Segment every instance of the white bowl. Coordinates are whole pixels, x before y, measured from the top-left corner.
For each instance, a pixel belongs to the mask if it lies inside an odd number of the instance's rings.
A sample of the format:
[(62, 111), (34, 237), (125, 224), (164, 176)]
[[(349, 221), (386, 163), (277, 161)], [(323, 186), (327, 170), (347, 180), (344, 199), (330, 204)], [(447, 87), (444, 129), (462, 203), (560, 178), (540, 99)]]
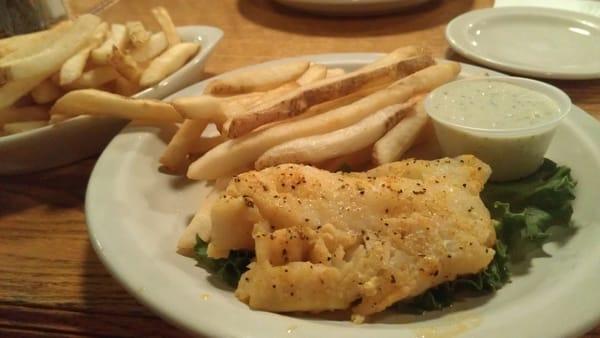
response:
[[(432, 91), (425, 100), (425, 109), (434, 122), (435, 131), (444, 154), (452, 157), (464, 154), (473, 154), (491, 166), (492, 170), (491, 180), (504, 181), (522, 178), (536, 171), (541, 165), (557, 127), (571, 109), (571, 100), (562, 90), (540, 81), (523, 78), (499, 77), (492, 77), (465, 79), (448, 83)], [(455, 87), (471, 81), (487, 81), (508, 83), (543, 94), (555, 102), (558, 108), (558, 114), (551, 120), (526, 127), (514, 128), (477, 128), (468, 126), (457, 120), (451, 120), (438, 115), (431, 107), (432, 101), (439, 95), (446, 92), (450, 86)]]
[[(59, 123), (17, 134), (0, 137), (0, 175), (24, 174), (52, 168), (68, 164), (100, 153), (112, 138), (129, 122), (122, 119), (85, 116), (80, 116)], [(224, 34), (220, 29), (209, 26), (185, 26), (176, 28), (183, 41), (197, 41), (201, 43), (202, 47), (196, 56), (181, 68), (156, 85), (132, 96), (136, 98), (143, 98), (160, 99), (189, 85), (199, 80), (206, 60)]]

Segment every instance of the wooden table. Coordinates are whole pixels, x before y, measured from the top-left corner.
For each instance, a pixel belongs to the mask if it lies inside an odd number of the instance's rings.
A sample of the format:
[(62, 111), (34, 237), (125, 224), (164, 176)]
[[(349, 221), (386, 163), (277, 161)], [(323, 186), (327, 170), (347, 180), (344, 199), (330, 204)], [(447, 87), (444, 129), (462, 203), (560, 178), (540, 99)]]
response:
[[(0, 337), (46, 336), (181, 337), (186, 335), (160, 319), (136, 302), (109, 274), (99, 261), (90, 245), (85, 225), (84, 198), (87, 182), (96, 159), (88, 159), (72, 165), (39, 174), (0, 178)], [(385, 52), (402, 45), (426, 43), (437, 56), (457, 58), (448, 48), (443, 34), (446, 23), (454, 17), (471, 9), (490, 6), (493, 0), (441, 0), (410, 13), (367, 19), (321, 18), (289, 11), (264, 0), (123, 0), (100, 13), (106, 20), (118, 22), (136, 18), (157, 30), (149, 11), (152, 6), (163, 5), (168, 7), (177, 25), (203, 24), (217, 26), (224, 30), (225, 37), (206, 66), (207, 76), (249, 64), (282, 57), (306, 54), (337, 52)], [(566, 90), (576, 104), (596, 117), (600, 117), (600, 81), (556, 81), (556, 85)], [(78, 0), (70, 3), (75, 12), (88, 11), (97, 0)], [(600, 338), (600, 326), (584, 337)]]

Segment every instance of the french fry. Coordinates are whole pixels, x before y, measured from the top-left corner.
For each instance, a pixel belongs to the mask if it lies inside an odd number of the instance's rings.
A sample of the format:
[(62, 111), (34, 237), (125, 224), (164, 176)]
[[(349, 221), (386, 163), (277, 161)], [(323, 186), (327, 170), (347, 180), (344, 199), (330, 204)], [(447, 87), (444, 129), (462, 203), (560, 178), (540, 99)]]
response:
[(16, 81), (12, 81), (0, 87), (0, 110), (10, 106), (28, 93), (41, 82), (44, 81), (47, 75), (40, 76), (36, 76)]
[(342, 68), (334, 68), (330, 69), (327, 69), (326, 78), (332, 78), (345, 75), (346, 73), (346, 71)]
[(132, 82), (137, 83), (141, 77), (142, 71), (135, 60), (130, 56), (123, 53), (120, 49), (113, 45), (113, 51), (109, 58), (109, 64), (122, 76), (128, 80)]
[(176, 28), (167, 10), (164, 7), (160, 6), (152, 9), (152, 13), (159, 24), (162, 30), (165, 34), (169, 46), (172, 47), (180, 43), (181, 43), (181, 39), (177, 33)]
[(301, 86), (310, 84), (325, 78), (327, 74), (327, 70), (326, 66), (318, 64), (311, 64), (307, 70), (296, 80), (296, 83)]
[(119, 50), (124, 50), (127, 44), (128, 40), (127, 30), (125, 26), (120, 24), (112, 24), (108, 35), (106, 39), (100, 46), (96, 48), (91, 51), (91, 59), (95, 64), (100, 65), (107, 65), (113, 52), (113, 46), (116, 46)]
[(423, 103), (421, 101), (413, 111), (408, 114), (404, 119), (388, 132), (378, 141), (374, 145), (372, 154), (374, 163), (378, 165), (399, 160), (404, 153), (413, 145), (418, 136), (426, 125), (429, 118), (423, 107)]
[(50, 45), (72, 25), (72, 21), (63, 21), (49, 29), (28, 34), (18, 35), (8, 38), (0, 39), (0, 62), (5, 62), (22, 58), (38, 53)]
[(380, 110), (350, 126), (327, 133), (296, 139), (283, 143), (268, 150), (254, 163), (257, 170), (284, 163), (292, 163), (315, 164), (330, 159), (358, 151), (374, 143), (396, 124), (414, 105), (414, 99), (405, 103), (392, 105)]
[(143, 99), (133, 99), (115, 94), (93, 89), (83, 89), (69, 92), (56, 101), (50, 112), (51, 115), (58, 114), (73, 116), (85, 114), (89, 115), (110, 116), (133, 120), (140, 120), (152, 122), (181, 122), (183, 119), (171, 105), (165, 102), (155, 100)]
[(460, 66), (455, 63), (446, 63), (425, 68), (397, 82), (395, 86), (378, 91), (351, 104), (306, 118), (296, 117), (295, 120), (274, 125), (273, 127), (257, 131), (236, 139), (229, 140), (215, 147), (191, 164), (186, 175), (192, 179), (212, 179), (237, 173), (240, 169), (249, 167), (263, 154), (269, 149), (279, 144), (298, 138), (325, 133), (351, 125), (376, 111), (390, 105), (404, 102), (417, 93), (421, 93), (432, 89), (455, 78), (460, 70)]
[(0, 85), (5, 85), (10, 82), (23, 79), (39, 76), (47, 77), (59, 70), (63, 63), (70, 57), (82, 49), (87, 42), (93, 35), (97, 26), (100, 24), (100, 19), (93, 15), (85, 14), (76, 19), (72, 26), (60, 35), (60, 37), (46, 48), (35, 54), (23, 58), (6, 61), (0, 61)]
[(143, 87), (149, 87), (156, 84), (180, 68), (189, 60), (191, 56), (198, 52), (201, 44), (193, 42), (185, 42), (173, 46), (153, 60), (141, 75), (139, 83)]
[(49, 121), (27, 121), (25, 122), (20, 122), (8, 123), (3, 126), (3, 130), (8, 134), (15, 134), (31, 130), (40, 128), (47, 125)]
[(113, 67), (109, 66), (103, 66), (101, 67), (95, 68), (85, 72), (76, 80), (71, 83), (68, 87), (70, 89), (79, 89), (98, 88), (118, 78), (119, 74)]
[(115, 79), (114, 84), (114, 92), (117, 94), (125, 96), (131, 96), (139, 92), (141, 88), (138, 84), (137, 82), (132, 82), (128, 80), (121, 76), (119, 76)]
[(49, 79), (46, 79), (39, 84), (31, 90), (31, 95), (34, 101), (38, 104), (43, 104), (55, 101), (59, 97), (61, 96), (63, 92), (61, 88), (55, 84)]
[(61, 67), (59, 74), (59, 79), (58, 83), (62, 86), (68, 85), (80, 77), (83, 72), (92, 49), (97, 48), (102, 42), (108, 32), (108, 24), (104, 22), (97, 27), (93, 37), (86, 47), (78, 52), (67, 60), (65, 62)]
[(200, 120), (207, 120), (213, 123), (217, 124), (218, 129), (222, 130), (227, 120), (244, 113), (249, 108), (265, 100), (269, 100), (284, 94), (298, 87), (296, 83), (287, 83), (277, 88), (264, 92), (257, 92), (227, 97), (217, 97), (209, 95), (202, 95), (175, 99), (173, 102), (174, 107), (185, 117), (189, 119)]
[(205, 94), (220, 95), (232, 95), (260, 91), (264, 91), (276, 88), (286, 83), (296, 80), (309, 68), (310, 64), (308, 61), (295, 61), (291, 62), (259, 67), (233, 73), (227, 74), (211, 81), (206, 87), (204, 91)]
[(152, 35), (147, 43), (141, 46), (134, 49), (130, 52), (131, 57), (138, 63), (143, 63), (148, 61), (156, 57), (162, 53), (168, 47), (168, 43), (165, 35), (163, 32), (159, 32)]
[(376, 68), (388, 64), (400, 61), (401, 60), (413, 57), (420, 55), (425, 55), (429, 53), (423, 49), (420, 49), (414, 46), (405, 46), (396, 49), (389, 53), (384, 55), (373, 62), (361, 68), (361, 70), (367, 70)]
[(145, 29), (144, 25), (139, 21), (130, 21), (125, 24), (129, 40), (134, 48), (140, 47), (147, 43), (150, 39), (151, 33)]
[(185, 169), (189, 163), (188, 158), (188, 154), (191, 153), (191, 147), (202, 134), (208, 124), (208, 121), (198, 120), (185, 120), (181, 125), (165, 149), (159, 160), (162, 165), (173, 172), (179, 172)]
[(62, 87), (70, 84), (82, 75), (84, 69), (91, 51), (92, 49), (91, 47), (87, 47), (77, 53), (66, 61), (62, 66), (59, 75), (59, 83)]
[(310, 107), (320, 103), (346, 95), (365, 86), (391, 82), (397, 79), (413, 73), (434, 63), (432, 56), (418, 56), (369, 69), (356, 71), (336, 78), (327, 79), (302, 87), (275, 100), (268, 102), (253, 109), (247, 113), (233, 118), (228, 124), (230, 129), (225, 130), (227, 136), (231, 138), (238, 137), (247, 133), (259, 126), (271, 122), (281, 120), (300, 114)]
[(201, 137), (195, 140), (193, 144), (190, 145), (189, 150), (190, 154), (199, 155), (203, 154), (220, 144), (228, 140), (225, 136), (219, 135), (218, 136), (208, 137)]
[(9, 123), (31, 121), (44, 120), (48, 120), (49, 116), (48, 107), (41, 105), (32, 105), (34, 106), (16, 107), (10, 107), (0, 110), (0, 125)]
[(49, 120), (49, 124), (56, 124), (64, 121), (70, 118), (70, 117), (65, 115), (59, 114), (54, 114), (50, 116)]
[(236, 114), (232, 108), (233, 102), (226, 102), (219, 98), (208, 95), (200, 95), (198, 96), (186, 97), (178, 98), (172, 101), (173, 107), (183, 116), (187, 119), (205, 121), (209, 121), (220, 125), (226, 121), (229, 115), (227, 114)]
[(342, 171), (355, 171), (363, 168), (370, 164), (372, 155), (372, 146), (369, 146), (358, 151), (331, 159), (325, 161), (316, 165), (316, 167), (333, 172)]

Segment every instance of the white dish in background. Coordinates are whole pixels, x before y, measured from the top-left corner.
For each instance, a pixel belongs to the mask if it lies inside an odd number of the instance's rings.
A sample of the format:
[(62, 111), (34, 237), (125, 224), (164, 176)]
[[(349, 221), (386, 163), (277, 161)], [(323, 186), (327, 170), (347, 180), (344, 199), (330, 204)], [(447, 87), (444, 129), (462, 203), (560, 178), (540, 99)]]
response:
[[(71, 163), (100, 153), (112, 138), (127, 124), (126, 120), (111, 118), (79, 116), (54, 125), (51, 125), (21, 133), (0, 137), (0, 175), (24, 174), (52, 168)], [(160, 99), (197, 81), (200, 77), (205, 62), (212, 51), (224, 34), (220, 29), (209, 26), (186, 26), (176, 28), (183, 41), (195, 41), (200, 42), (202, 46), (199, 52), (181, 68), (156, 85), (132, 96), (136, 98)]]
[(433, 0), (343, 0), (274, 0), (283, 5), (293, 8), (309, 12), (338, 16), (344, 16), (349, 15), (353, 16), (364, 15), (384, 14), (406, 9), (412, 7), (423, 4)]
[(600, 18), (600, 2), (596, 0), (571, 0), (567, 1), (563, 0), (494, 0), (494, 7), (513, 7), (517, 6), (532, 7), (538, 7), (553, 8), (574, 11), (590, 15), (599, 16)]
[[(596, 177), (600, 167), (600, 124), (582, 110), (575, 107), (558, 129), (547, 157), (570, 166), (579, 183), (574, 218), (579, 230), (565, 244), (548, 243), (543, 248), (554, 257), (535, 258), (528, 273), (514, 277), (512, 282), (492, 296), (473, 298), (457, 303), (449, 309), (420, 316), (395, 314), (389, 310), (375, 322), (358, 325), (328, 316), (296, 316), (249, 310), (247, 305), (236, 299), (232, 291), (216, 287), (205, 270), (196, 266), (194, 260), (176, 253), (176, 242), (207, 191), (207, 182), (192, 182), (182, 178), (163, 174), (158, 171), (158, 159), (165, 146), (156, 128), (129, 126), (113, 139), (99, 159), (89, 181), (86, 198), (86, 216), (91, 242), (101, 261), (131, 294), (166, 320), (191, 333), (213, 337), (291, 337), (398, 338), (431, 337), (546, 338), (576, 336), (590, 329), (600, 317), (600, 268), (600, 247), (596, 244), (600, 235), (600, 211), (596, 206), (599, 196)], [(301, 58), (335, 67), (354, 69), (374, 60), (380, 54), (326, 54)], [(463, 65), (463, 76), (502, 75), (483, 68)], [(186, 96), (200, 93), (205, 83), (198, 83), (179, 92), (171, 97)]]
[(463, 56), (490, 67), (521, 75), (552, 79), (587, 79), (600, 78), (600, 18), (575, 12), (555, 9), (535, 7), (502, 7), (468, 12), (452, 20), (447, 26), (446, 37), (453, 49)]

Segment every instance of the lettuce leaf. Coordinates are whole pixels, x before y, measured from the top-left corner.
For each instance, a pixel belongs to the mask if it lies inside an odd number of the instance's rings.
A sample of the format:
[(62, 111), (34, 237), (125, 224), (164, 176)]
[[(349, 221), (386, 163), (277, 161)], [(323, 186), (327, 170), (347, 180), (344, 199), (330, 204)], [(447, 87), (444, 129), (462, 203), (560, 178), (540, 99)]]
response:
[(207, 252), (208, 243), (204, 242), (200, 237), (196, 236), (196, 244), (194, 248), (195, 258), (199, 265), (218, 277), (231, 287), (236, 288), (241, 276), (249, 268), (247, 268), (254, 256), (253, 252), (245, 250), (239, 250), (231, 251), (227, 258), (216, 259), (208, 257)]
[(481, 195), (494, 220), (497, 238), (495, 247), (496, 253), (492, 261), (485, 270), (475, 275), (463, 277), (451, 282), (444, 283), (409, 301), (412, 310), (423, 311), (439, 310), (452, 305), (460, 292), (494, 292), (510, 281), (510, 262), (523, 261), (528, 254), (540, 248), (550, 238), (550, 226), (570, 227), (573, 210), (571, 202), (575, 199), (574, 189), (576, 184), (571, 175), (568, 167), (558, 165), (547, 158), (538, 171), (526, 178), (512, 182), (500, 183), (488, 183)]

